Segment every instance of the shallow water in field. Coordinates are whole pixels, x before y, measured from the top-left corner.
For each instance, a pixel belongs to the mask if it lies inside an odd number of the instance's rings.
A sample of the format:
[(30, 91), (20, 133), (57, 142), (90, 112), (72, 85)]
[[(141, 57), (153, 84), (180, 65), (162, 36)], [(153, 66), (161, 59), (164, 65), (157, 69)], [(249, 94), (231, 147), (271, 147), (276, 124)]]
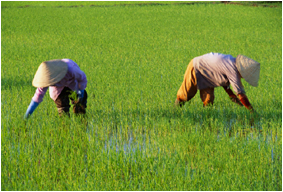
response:
[[(126, 132), (122, 130), (124, 128), (120, 127), (117, 131), (105, 136), (104, 143), (103, 142), (104, 147), (101, 148), (101, 152), (105, 152), (109, 153), (114, 151), (118, 154), (122, 152), (127, 155), (135, 154), (136, 151), (142, 152), (143, 156), (147, 156), (152, 153), (148, 151), (154, 151), (158, 153), (160, 152), (160, 150), (156, 143), (156, 139), (153, 142), (151, 134), (155, 133), (154, 128), (152, 131), (148, 132), (146, 127), (142, 127), (143, 133), (136, 133), (130, 129)], [(272, 138), (276, 143), (278, 138), (277, 134), (273, 139), (272, 136), (272, 132), (267, 134), (266, 133), (264, 137), (261, 133), (262, 129), (259, 124), (257, 129), (252, 126), (248, 129), (243, 131), (243, 133), (235, 133), (230, 136), (229, 133), (229, 128), (222, 133), (224, 134), (217, 133), (217, 142), (219, 142), (222, 137), (227, 137), (229, 134), (229, 141), (233, 143), (233, 142), (239, 138), (244, 138), (243, 143), (246, 144), (257, 141), (258, 145), (259, 151), (263, 145), (269, 146), (272, 142)], [(97, 132), (97, 128), (92, 130), (87, 131), (89, 139), (94, 136), (93, 132)], [(232, 126), (235, 120), (230, 120), (230, 126)], [(198, 132), (198, 127), (196, 127), (195, 131)]]
[(115, 151), (118, 154), (122, 152), (128, 155), (133, 154), (137, 151), (141, 151), (143, 155), (146, 155), (147, 150), (151, 150), (151, 148), (154, 148), (154, 144), (151, 143), (151, 141), (150, 134), (142, 133), (144, 134), (139, 135), (139, 139), (134, 139), (134, 134), (132, 131), (128, 131), (127, 136), (126, 138), (121, 138), (121, 133), (115, 133), (108, 138), (108, 140), (105, 140), (104, 148), (102, 149), (103, 153), (104, 151), (108, 152), (111, 150)]

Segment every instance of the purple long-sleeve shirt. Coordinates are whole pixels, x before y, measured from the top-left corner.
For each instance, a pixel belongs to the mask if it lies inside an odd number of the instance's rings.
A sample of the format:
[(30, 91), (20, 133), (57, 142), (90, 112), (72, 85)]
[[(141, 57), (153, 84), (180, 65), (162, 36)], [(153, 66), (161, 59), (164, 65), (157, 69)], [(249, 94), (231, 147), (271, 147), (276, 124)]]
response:
[[(53, 86), (49, 86), (49, 88), (50, 97), (55, 101), (60, 94), (64, 87), (67, 87), (74, 91), (83, 90), (85, 89), (87, 85), (87, 81), (85, 73), (83, 72), (75, 62), (70, 59), (62, 59), (63, 62), (67, 63), (68, 67), (68, 70), (64, 78)], [(38, 103), (42, 102), (44, 96), (48, 88), (48, 87), (43, 87), (41, 88), (37, 88), (35, 93), (32, 99), (33, 101)]]

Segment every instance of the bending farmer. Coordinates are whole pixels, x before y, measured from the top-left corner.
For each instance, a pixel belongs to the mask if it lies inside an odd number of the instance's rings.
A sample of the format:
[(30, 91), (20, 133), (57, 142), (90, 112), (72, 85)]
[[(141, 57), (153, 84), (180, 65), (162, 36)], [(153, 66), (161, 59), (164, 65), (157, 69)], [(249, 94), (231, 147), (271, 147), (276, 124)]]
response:
[(37, 87), (36, 91), (26, 112), (25, 118), (28, 118), (42, 101), (45, 94), (49, 86), (50, 97), (54, 100), (58, 110), (60, 116), (65, 113), (69, 116), (70, 99), (74, 105), (73, 109), (74, 113), (79, 114), (85, 114), (85, 110), (87, 101), (87, 93), (85, 89), (87, 85), (87, 81), (86, 76), (84, 72), (80, 70), (79, 66), (73, 61), (69, 59), (64, 59), (60, 60), (52, 60), (41, 63), (35, 75), (32, 83), (34, 87)]
[[(177, 98), (175, 102), (175, 106), (182, 106), (187, 101), (188, 101), (194, 97), (198, 90), (200, 90), (200, 97), (204, 105), (202, 106), (213, 105), (214, 99), (214, 88), (217, 87), (222, 86), (232, 101), (242, 106), (244, 105), (247, 109), (253, 111), (253, 108), (245, 94), (244, 88), (241, 82), (241, 78), (244, 78), (250, 85), (254, 86), (258, 86), (259, 75), (260, 71), (260, 63), (257, 62), (243, 55), (238, 55), (236, 59), (230, 55), (226, 55), (218, 53), (209, 53), (204, 55), (194, 58), (189, 64), (185, 73), (183, 82), (177, 93)], [(236, 96), (230, 88), (230, 84), (233, 89), (237, 94)]]

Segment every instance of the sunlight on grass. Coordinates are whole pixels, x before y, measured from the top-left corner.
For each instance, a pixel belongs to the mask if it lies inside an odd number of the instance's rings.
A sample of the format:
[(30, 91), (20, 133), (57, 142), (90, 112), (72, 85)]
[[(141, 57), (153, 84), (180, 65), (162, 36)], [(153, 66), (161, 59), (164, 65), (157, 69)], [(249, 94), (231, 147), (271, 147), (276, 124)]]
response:
[[(1, 6), (9, 6), (2, 9), (1, 24), (1, 167), (1, 190), (72, 190), (107, 190), (171, 190), (226, 190), (232, 191), (269, 190), (282, 190), (282, 73), (282, 7), (264, 7), (242, 6), (230, 4), (206, 4), (157, 6), (115, 6), (95, 7), (91, 6), (60, 8), (60, 2), (44, 2), (49, 5), (41, 8), (36, 1), (32, 7), (19, 8), (18, 2), (10, 3), (2, 2)], [(182, 82), (185, 70), (191, 58), (210, 52), (218, 52), (235, 56), (242, 54), (259, 61), (261, 65), (259, 87), (255, 88), (242, 81), (248, 96), (258, 115), (252, 115), (246, 110), (229, 101), (228, 97), (221, 88), (215, 90), (215, 105), (204, 109), (198, 94), (180, 110), (173, 107), (177, 91)], [(31, 85), (32, 78), (40, 63), (47, 60), (69, 58), (75, 61), (86, 74), (88, 82), (87, 89), (89, 97), (86, 117), (72, 114), (70, 118), (58, 118), (56, 106), (47, 93), (43, 101), (27, 122), (22, 118), (36, 89)], [(89, 5), (90, 2), (72, 2), (68, 5)]]

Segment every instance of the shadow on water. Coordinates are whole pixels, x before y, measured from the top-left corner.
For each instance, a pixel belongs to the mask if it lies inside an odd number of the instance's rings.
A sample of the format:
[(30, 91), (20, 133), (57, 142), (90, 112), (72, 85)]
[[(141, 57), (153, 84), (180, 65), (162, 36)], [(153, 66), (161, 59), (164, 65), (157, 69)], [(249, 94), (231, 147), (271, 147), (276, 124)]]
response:
[[(175, 127), (174, 123), (180, 121), (190, 121), (189, 125), (198, 131), (209, 131), (215, 133), (216, 137), (210, 137), (223, 145), (221, 138), (226, 137), (229, 141), (238, 143), (240, 141), (243, 146), (251, 144), (256, 145), (259, 151), (263, 148), (271, 147), (272, 143), (280, 141), (280, 136), (271, 132), (266, 132), (265, 135), (260, 133), (261, 127), (261, 117), (256, 117), (253, 127), (250, 126), (248, 121), (244, 118), (250, 113), (237, 113), (230, 110), (217, 110), (216, 108), (205, 110), (167, 110), (163, 108), (155, 108), (148, 110), (142, 109), (113, 110), (109, 109), (98, 109), (88, 112), (88, 123), (86, 127), (86, 131), (89, 143), (100, 147), (94, 147), (100, 151), (98, 152), (106, 155), (108, 159), (122, 158), (123, 163), (128, 165), (132, 163), (139, 163), (141, 160), (150, 158), (158, 160), (159, 157), (167, 154), (159, 143), (161, 137), (158, 133), (163, 131), (164, 126), (170, 126)], [(194, 179), (196, 173), (196, 169), (186, 165), (184, 175)], [(272, 121), (276, 118), (281, 117), (281, 112), (276, 112), (271, 114), (264, 114), (264, 118)], [(272, 162), (275, 162), (279, 157), (276, 150), (272, 145), (270, 155)], [(222, 123), (222, 129), (225, 128), (221, 133), (218, 131), (217, 122)], [(158, 169), (156, 169), (154, 173), (158, 174)], [(130, 168), (128, 174), (132, 174)], [(176, 128), (175, 132), (180, 130)], [(88, 154), (86, 152), (85, 160)], [(248, 124), (249, 128), (245, 128)], [(241, 131), (241, 125), (243, 128)]]
[[(94, 124), (101, 124), (101, 122), (105, 123), (105, 127), (103, 127), (108, 134), (107, 138), (104, 142), (104, 151), (116, 151), (117, 153), (122, 152), (126, 154), (130, 153), (134, 153), (138, 151), (143, 153), (148, 150), (156, 149), (158, 148), (154, 143), (153, 137), (164, 129), (163, 128), (177, 131), (182, 129), (177, 128), (180, 122), (189, 122), (186, 126), (186, 123), (181, 125), (184, 127), (188, 126), (191, 131), (210, 132), (216, 135), (217, 139), (228, 136), (232, 141), (240, 137), (246, 139), (247, 141), (254, 140), (263, 140), (262, 131), (262, 116), (256, 116), (254, 117), (247, 112), (239, 114), (229, 110), (217, 110), (216, 108), (204, 110), (167, 110), (163, 108), (156, 108), (151, 110), (137, 109), (129, 109), (120, 111), (95, 110), (91, 112), (96, 114), (95, 118), (89, 117)], [(271, 114), (264, 114), (264, 121), (270, 121), (272, 122), (280, 116), (281, 116), (281, 112), (275, 112)], [(269, 132), (265, 139), (271, 137)], [(92, 127), (92, 129), (97, 129), (97, 127)], [(134, 139), (138, 137), (141, 139)]]

